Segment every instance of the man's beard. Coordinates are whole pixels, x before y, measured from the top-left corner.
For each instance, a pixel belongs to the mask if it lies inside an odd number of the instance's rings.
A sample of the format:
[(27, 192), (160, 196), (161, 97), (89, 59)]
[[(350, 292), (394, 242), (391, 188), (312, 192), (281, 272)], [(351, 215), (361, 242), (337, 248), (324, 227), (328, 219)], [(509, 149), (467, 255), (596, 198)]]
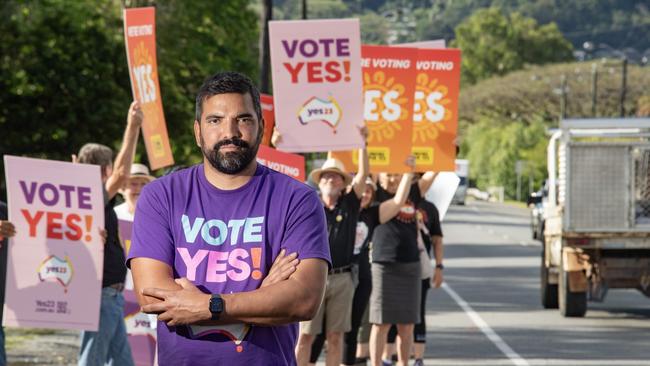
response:
[(326, 196), (333, 197), (340, 195), (342, 189), (341, 189), (327, 185), (322, 186), (324, 187), (319, 187), (322, 196)]
[[(252, 149), (249, 143), (239, 138), (228, 139), (217, 142), (211, 150), (207, 150), (202, 136), (201, 137), (201, 149), (204, 155), (213, 167), (222, 173), (232, 175), (239, 173), (245, 169), (255, 157), (259, 146), (258, 142)], [(218, 150), (225, 145), (233, 145), (238, 147), (239, 149), (230, 152), (222, 153)]]

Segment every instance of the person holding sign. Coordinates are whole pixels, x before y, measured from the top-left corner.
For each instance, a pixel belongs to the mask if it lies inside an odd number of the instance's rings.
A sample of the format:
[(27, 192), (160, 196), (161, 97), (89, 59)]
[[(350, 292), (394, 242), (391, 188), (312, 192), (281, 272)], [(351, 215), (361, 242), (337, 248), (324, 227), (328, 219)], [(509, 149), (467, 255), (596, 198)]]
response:
[[(369, 177), (366, 183), (366, 189), (362, 196), (359, 217), (355, 227), (354, 254), (353, 259), (359, 270), (359, 283), (354, 292), (354, 297), (350, 311), (351, 323), (350, 331), (346, 332), (344, 342), (344, 351), (341, 363), (345, 365), (353, 365), (357, 364), (356, 353), (357, 334), (362, 321), (362, 317), (366, 309), (372, 288), (371, 271), (369, 264), (369, 247), (375, 228), (388, 222), (399, 214), (408, 197), (413, 173), (407, 173), (402, 175), (399, 186), (393, 198), (386, 200), (377, 205), (374, 201), (374, 196), (377, 189), (376, 184)], [(315, 345), (311, 350), (310, 363), (315, 364), (323, 344), (317, 339)], [(405, 162), (406, 167), (412, 171), (415, 169), (415, 157), (411, 156)], [(332, 313), (328, 316), (338, 319), (342, 316), (337, 313)], [(328, 343), (328, 355), (331, 351), (332, 344)], [(325, 332), (329, 335), (330, 329), (326, 328)]]
[[(195, 140), (203, 155), (203, 163), (169, 174), (146, 185), (141, 192), (136, 209), (131, 248), (127, 260), (133, 274), (135, 289), (144, 312), (158, 315), (157, 335), (159, 365), (296, 365), (294, 350), (298, 329), (296, 322), (311, 319), (317, 311), (323, 294), (330, 259), (323, 208), (316, 193), (303, 183), (258, 164), (255, 158), (263, 135), (264, 120), (262, 116), (259, 92), (247, 76), (233, 72), (223, 72), (208, 78), (200, 88), (196, 99)], [(286, 271), (276, 269), (283, 260), (286, 265)]]
[(83, 331), (82, 340), (78, 364), (82, 366), (101, 365), (111, 362), (116, 365), (133, 365), (131, 350), (128, 344), (123, 309), (124, 299), (122, 293), (126, 276), (125, 257), (124, 249), (118, 235), (118, 220), (114, 210), (115, 197), (119, 190), (123, 187), (129, 176), (139, 132), (143, 119), (143, 115), (138, 102), (133, 102), (130, 107), (127, 118), (127, 124), (120, 150), (113, 163), (112, 157), (113, 153), (109, 147), (93, 143), (88, 143), (81, 148), (77, 156), (73, 156), (73, 160), (79, 163), (100, 165), (101, 169), (101, 177), (105, 190), (106, 203), (105, 208), (105, 228), (107, 237), (105, 243), (99, 327), (98, 331)]
[[(426, 321), (425, 317), (426, 299), (429, 288), (437, 289), (441, 287), (443, 280), (443, 236), (437, 207), (432, 203), (427, 200), (421, 200), (417, 210), (417, 218), (419, 231), (418, 236), (420, 255), (425, 258), (423, 266), (429, 266), (429, 270), (422, 270), (422, 281), (420, 311), (420, 322), (415, 325), (414, 330), (414, 340), (413, 353), (415, 360), (414, 366), (423, 366), (423, 360), (426, 344)], [(383, 360), (390, 360), (395, 353), (395, 349), (394, 345), (397, 334), (396, 326), (392, 326), (388, 335), (388, 343), (384, 350)], [(431, 254), (432, 252), (436, 263), (435, 272), (431, 266)]]
[[(7, 260), (7, 248), (8, 238), (9, 238), (15, 235), (15, 226), (9, 221), (7, 221), (8, 216), (7, 207), (4, 202), (0, 201), (0, 320), (2, 320), (5, 291)], [(6, 365), (6, 358), (4, 336), (4, 330), (0, 323), (0, 365)]]
[[(407, 200), (395, 217), (375, 229), (372, 241), (373, 245), (371, 270), (373, 286), (370, 302), (370, 321), (373, 325), (370, 340), (371, 361), (373, 366), (382, 366), (381, 356), (386, 342), (386, 337), (391, 325), (396, 324), (401, 342), (398, 351), (399, 364), (403, 366), (408, 364), (413, 338), (414, 324), (419, 323), (420, 313), (421, 277), (420, 254), (417, 237), (418, 230), (416, 208), (435, 179), (435, 172), (426, 172), (416, 184), (411, 185)], [(394, 198), (401, 183), (397, 174), (380, 173), (376, 201), (381, 202)]]
[[(325, 328), (328, 344), (327, 365), (340, 365), (342, 357), (342, 341), (344, 333), (351, 330), (351, 311), (356, 279), (353, 272), (354, 248), (357, 221), (359, 217), (361, 198), (365, 191), (369, 165), (366, 149), (359, 149), (359, 162), (358, 171), (353, 180), (344, 170), (343, 164), (339, 160), (332, 158), (328, 159), (320, 169), (311, 171), (310, 178), (318, 184), (327, 222), (329, 238), (329, 247), (332, 258), (332, 268), (328, 275), (325, 296), (317, 314), (312, 320), (302, 323), (296, 353), (298, 365), (307, 365), (315, 337), (323, 331), (323, 318), (326, 322)], [(367, 130), (364, 126), (360, 131), (365, 141), (367, 137)]]

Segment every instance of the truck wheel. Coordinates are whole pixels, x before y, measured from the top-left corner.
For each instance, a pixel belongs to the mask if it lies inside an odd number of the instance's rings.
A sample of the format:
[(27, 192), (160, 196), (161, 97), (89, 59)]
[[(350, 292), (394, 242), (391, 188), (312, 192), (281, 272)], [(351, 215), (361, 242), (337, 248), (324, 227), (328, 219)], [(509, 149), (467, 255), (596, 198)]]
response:
[(561, 266), (558, 290), (559, 304), (560, 313), (565, 317), (584, 317), (587, 310), (587, 299), (586, 292), (571, 292), (569, 286), (569, 279), (568, 272), (563, 270), (563, 266)]
[(545, 264), (545, 250), (542, 250), (541, 257), (541, 298), (542, 306), (546, 309), (558, 309), (558, 284), (550, 284), (548, 279), (549, 275), (549, 270)]

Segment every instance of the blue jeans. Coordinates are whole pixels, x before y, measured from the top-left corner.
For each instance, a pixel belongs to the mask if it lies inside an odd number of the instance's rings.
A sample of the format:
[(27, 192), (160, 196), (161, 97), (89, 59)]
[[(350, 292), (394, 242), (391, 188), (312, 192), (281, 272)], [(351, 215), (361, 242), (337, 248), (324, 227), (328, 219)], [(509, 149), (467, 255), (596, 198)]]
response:
[(80, 366), (101, 366), (105, 365), (124, 366), (134, 366), (130, 347), (128, 343), (123, 309), (124, 305), (124, 298), (121, 292), (109, 287), (102, 288), (99, 328), (97, 332), (83, 331), (81, 336), (82, 340), (78, 364)]
[(5, 340), (3, 327), (0, 324), (0, 366), (5, 366), (6, 364), (5, 344)]

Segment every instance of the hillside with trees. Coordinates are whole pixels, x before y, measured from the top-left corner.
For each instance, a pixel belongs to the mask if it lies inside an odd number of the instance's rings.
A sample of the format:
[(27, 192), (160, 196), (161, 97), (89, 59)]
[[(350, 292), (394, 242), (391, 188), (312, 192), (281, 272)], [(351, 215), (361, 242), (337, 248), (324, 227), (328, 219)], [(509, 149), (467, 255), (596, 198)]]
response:
[[(449, 41), (456, 38), (455, 28), (466, 19), (480, 9), (494, 7), (499, 9), (505, 14), (517, 12), (524, 16), (532, 18), (541, 25), (555, 23), (564, 37), (568, 39), (576, 50), (583, 50), (586, 41), (592, 48), (586, 50), (588, 57), (594, 55), (613, 54), (627, 50), (629, 58), (639, 61), (650, 48), (650, 4), (645, 0), (581, 0), (573, 1), (551, 0), (308, 0), (308, 18), (359, 17), (368, 24), (379, 16), (387, 20), (383, 27), (370, 28), (380, 33), (386, 33), (385, 43), (433, 39), (445, 39)], [(299, 19), (302, 13), (301, 0), (274, 0), (275, 17), (279, 19)], [(645, 56), (650, 57), (650, 51)]]
[[(528, 193), (528, 177), (533, 182), (534, 190), (539, 188), (546, 176), (546, 148), (549, 136), (548, 129), (556, 128), (562, 112), (562, 99), (566, 98), (565, 116), (575, 118), (598, 117), (619, 117), (621, 113), (622, 62), (591, 63), (579, 62), (532, 67), (503, 76), (494, 77), (464, 88), (461, 92), (459, 111), (459, 138), (461, 142), (460, 155), (470, 160), (471, 167), (470, 172), (473, 183), (482, 189), (496, 185), (505, 187), (506, 195), (511, 198), (516, 196), (516, 181), (515, 164), (519, 160), (525, 163), (523, 173), (525, 185), (524, 194)], [(650, 73), (647, 67), (628, 66), (627, 85), (623, 110), (625, 116), (650, 116), (650, 101), (647, 88), (650, 83)], [(596, 99), (592, 93), (593, 66), (597, 74)], [(566, 78), (565, 96), (562, 92), (562, 78)]]

